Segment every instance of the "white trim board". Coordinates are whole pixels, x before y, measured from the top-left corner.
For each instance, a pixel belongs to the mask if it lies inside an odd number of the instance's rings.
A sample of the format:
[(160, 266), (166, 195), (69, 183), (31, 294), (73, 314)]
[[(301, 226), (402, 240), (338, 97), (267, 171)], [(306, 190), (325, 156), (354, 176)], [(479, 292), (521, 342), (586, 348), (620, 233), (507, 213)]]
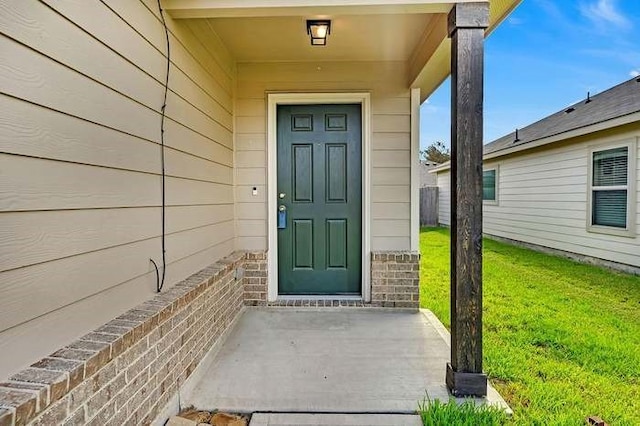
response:
[(420, 169), (419, 171), (420, 163), (420, 95), (421, 91), (419, 87), (411, 89), (411, 111), (410, 164), (411, 175), (410, 182), (411, 182), (410, 195), (411, 208), (410, 215), (410, 247), (411, 251), (419, 252), (420, 216)]
[(278, 257), (276, 216), (277, 216), (277, 105), (332, 104), (360, 104), (362, 116), (362, 250), (362, 299), (367, 303), (371, 298), (370, 273), (371, 232), (371, 105), (370, 92), (358, 92), (356, 93), (271, 93), (267, 95), (267, 185), (268, 245), (267, 262), (268, 270), (267, 285), (268, 289), (267, 296), (268, 301), (274, 301), (278, 299), (278, 274), (277, 261)]

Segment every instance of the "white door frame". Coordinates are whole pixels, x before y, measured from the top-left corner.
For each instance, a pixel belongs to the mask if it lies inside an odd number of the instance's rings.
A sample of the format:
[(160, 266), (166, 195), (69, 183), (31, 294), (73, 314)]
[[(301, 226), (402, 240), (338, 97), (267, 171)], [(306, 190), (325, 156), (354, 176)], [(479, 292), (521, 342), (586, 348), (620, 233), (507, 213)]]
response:
[(359, 92), (357, 93), (272, 93), (267, 95), (267, 167), (268, 251), (267, 255), (268, 273), (267, 281), (268, 289), (268, 301), (275, 301), (278, 297), (278, 266), (277, 207), (278, 201), (277, 192), (277, 106), (287, 104), (360, 104), (362, 116), (362, 260), (362, 281), (361, 286), (362, 297), (365, 302), (370, 301), (371, 295), (370, 279), (371, 213), (371, 108), (370, 93)]

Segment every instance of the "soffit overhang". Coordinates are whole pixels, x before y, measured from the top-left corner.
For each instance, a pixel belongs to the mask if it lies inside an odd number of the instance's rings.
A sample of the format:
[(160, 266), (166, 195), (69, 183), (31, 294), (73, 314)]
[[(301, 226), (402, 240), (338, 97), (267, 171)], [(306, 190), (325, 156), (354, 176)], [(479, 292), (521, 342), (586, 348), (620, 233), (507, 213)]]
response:
[[(197, 20), (201, 40), (206, 41), (206, 34), (202, 34), (202, 27), (207, 28), (219, 38), (237, 63), (270, 62), (320, 62), (343, 61), (363, 62), (402, 61), (407, 63), (407, 87), (420, 87), (422, 100), (429, 96), (450, 73), (450, 42), (447, 36), (446, 16), (455, 3), (471, 2), (467, 0), (452, 1), (430, 0), (176, 0), (163, 0), (162, 6), (174, 19)], [(327, 45), (322, 47), (311, 46), (306, 31), (306, 19), (331, 19), (332, 25)], [(490, 33), (513, 10), (520, 0), (490, 0)]]

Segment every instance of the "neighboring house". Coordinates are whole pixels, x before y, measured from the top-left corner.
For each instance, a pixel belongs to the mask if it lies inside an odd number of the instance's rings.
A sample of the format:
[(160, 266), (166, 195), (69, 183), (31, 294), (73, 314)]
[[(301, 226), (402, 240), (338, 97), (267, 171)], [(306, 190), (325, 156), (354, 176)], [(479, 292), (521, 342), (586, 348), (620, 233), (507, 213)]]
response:
[(439, 164), (432, 161), (426, 160), (420, 160), (420, 186), (421, 188), (433, 186), (437, 186), (437, 176), (429, 172), (438, 166)]
[[(636, 272), (640, 270), (640, 162), (640, 78), (633, 78), (519, 130), (484, 146), (483, 222), (485, 234), (564, 252), (575, 258), (581, 258)], [(450, 173), (448, 164), (436, 169), (440, 194), (439, 223), (446, 225), (450, 224)]]
[[(157, 0), (7, 0), (0, 7), (0, 207), (3, 228), (0, 243), (0, 380), (71, 343), (70, 347), (15, 378), (21, 381), (36, 381), (52, 391), (50, 403), (62, 397), (124, 351), (133, 340), (150, 333), (145, 342), (162, 360), (144, 360), (150, 369), (162, 361), (180, 365), (181, 369), (148, 389), (153, 406), (173, 396), (180, 385), (245, 305), (266, 305), (294, 297), (339, 298), (378, 306), (418, 308), (418, 276), (419, 106), (450, 73), (464, 84), (453, 88), (458, 107), (452, 121), (471, 122), (465, 144), (481, 144), (475, 130), (481, 127), (483, 35), (497, 26), (519, 1), (472, 2), (453, 0), (228, 0), (162, 0), (162, 14)], [(462, 337), (453, 337), (451, 386), (464, 396), (464, 384), (479, 380), (470, 395), (486, 393), (486, 376), (482, 376), (481, 316), (476, 308), (459, 325), (455, 311), (452, 321)], [(183, 346), (189, 336), (204, 336), (184, 359), (165, 352)], [(157, 329), (159, 322), (178, 314), (181, 327)], [(454, 296), (463, 308), (477, 291)], [(128, 358), (118, 361), (118, 372), (134, 361)], [(204, 310), (207, 323), (192, 319)], [(165, 283), (161, 295), (156, 297), (157, 282)], [(0, 422), (12, 414), (0, 408)], [(320, 22), (330, 17), (330, 30)], [(109, 388), (99, 395), (114, 396)], [(477, 167), (480, 157), (468, 162)]]

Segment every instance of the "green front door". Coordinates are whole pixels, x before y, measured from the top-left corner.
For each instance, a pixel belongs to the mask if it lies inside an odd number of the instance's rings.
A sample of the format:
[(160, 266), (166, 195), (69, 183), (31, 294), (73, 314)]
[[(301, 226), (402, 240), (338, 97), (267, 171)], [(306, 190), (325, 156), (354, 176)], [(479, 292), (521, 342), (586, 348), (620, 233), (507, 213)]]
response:
[(361, 105), (289, 105), (278, 107), (277, 165), (278, 203), (280, 221), (278, 232), (278, 294), (287, 295), (361, 294), (361, 225), (362, 193), (361, 118)]

